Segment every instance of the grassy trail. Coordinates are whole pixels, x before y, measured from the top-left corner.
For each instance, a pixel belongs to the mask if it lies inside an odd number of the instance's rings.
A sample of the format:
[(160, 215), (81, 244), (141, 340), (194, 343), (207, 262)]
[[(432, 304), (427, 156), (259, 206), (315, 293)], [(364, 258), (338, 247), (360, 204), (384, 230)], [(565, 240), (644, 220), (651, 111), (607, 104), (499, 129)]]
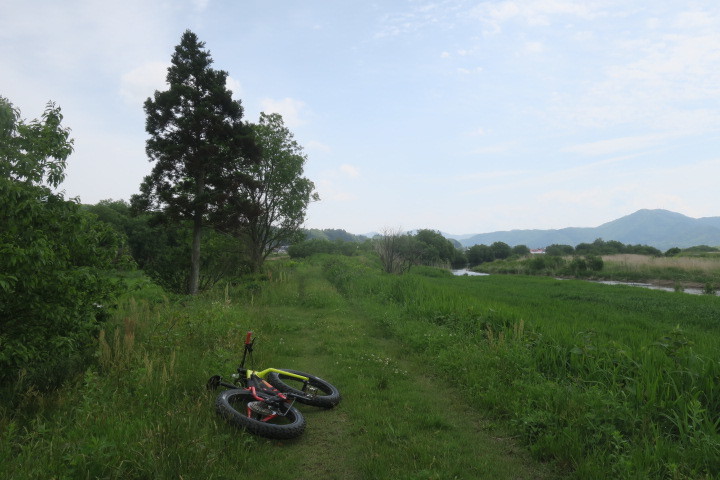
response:
[[(453, 388), (454, 378), (437, 378), (425, 367), (430, 359), (412, 352), (387, 330), (384, 317), (396, 314), (393, 306), (345, 299), (313, 266), (264, 285), (261, 291), (212, 292), (207, 296), (170, 302), (127, 300), (99, 340), (97, 364), (89, 365), (84, 374), (55, 392), (27, 391), (16, 410), (0, 406), (0, 478), (13, 480), (36, 479), (185, 479), (222, 480), (248, 476), (259, 478), (371, 480), (376, 479), (550, 479), (546, 466), (531, 460), (528, 452), (497, 432), (485, 417)], [(240, 360), (244, 331), (254, 330), (257, 340), (253, 368), (284, 367), (313, 373), (337, 385), (344, 400), (332, 411), (300, 406), (307, 419), (307, 429), (301, 437), (288, 441), (267, 440), (236, 429), (216, 415), (214, 404), (218, 393), (204, 389), (210, 374), (230, 375)]]
[[(524, 450), (515, 446), (511, 440), (491, 433), (490, 423), (470, 407), (453, 387), (453, 379), (434, 377), (425, 367), (423, 359), (411, 354), (385, 332), (370, 312), (349, 303), (336, 293), (336, 297), (325, 307), (309, 309), (261, 307), (254, 316), (265, 321), (281, 323), (282, 329), (259, 342), (258, 350), (271, 343), (285, 345), (285, 349), (273, 349), (272, 360), (280, 366), (289, 366), (314, 373), (333, 382), (343, 394), (343, 401), (335, 410), (325, 411), (303, 408), (309, 422), (305, 434), (290, 445), (286, 455), (302, 459), (300, 471), (294, 471), (291, 478), (364, 479), (536, 479), (549, 477), (544, 466), (532, 461)], [(332, 286), (313, 283), (300, 288), (309, 296), (313, 290), (322, 290), (326, 299)]]

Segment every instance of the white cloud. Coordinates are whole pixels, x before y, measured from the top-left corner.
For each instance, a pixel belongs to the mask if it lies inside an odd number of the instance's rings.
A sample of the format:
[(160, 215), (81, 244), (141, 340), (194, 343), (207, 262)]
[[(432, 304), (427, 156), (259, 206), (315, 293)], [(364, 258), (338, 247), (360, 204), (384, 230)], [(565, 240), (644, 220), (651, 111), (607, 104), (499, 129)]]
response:
[(354, 166), (348, 164), (344, 164), (340, 166), (340, 171), (344, 173), (346, 175), (353, 178), (358, 177), (360, 176), (360, 172), (358, 168)]
[(545, 49), (544, 44), (541, 42), (527, 42), (525, 45), (525, 50), (527, 53), (534, 54), (543, 52)]
[(472, 154), (484, 155), (487, 154), (502, 154), (507, 153), (513, 149), (514, 145), (510, 143), (500, 143), (502, 144), (489, 145), (476, 148), (471, 151)]
[(655, 147), (662, 143), (667, 136), (656, 134), (647, 135), (617, 138), (581, 144), (573, 145), (562, 149), (563, 152), (573, 153), (585, 155), (605, 155), (625, 152)]
[(576, 17), (588, 20), (594, 19), (602, 13), (601, 7), (607, 6), (607, 2), (595, 0), (580, 2), (576, 0), (509, 0), (500, 2), (492, 1), (482, 2), (471, 11), (471, 15), (479, 19), (489, 28), (488, 33), (497, 33), (501, 31), (504, 23), (516, 19), (520, 19), (531, 25), (549, 25), (553, 23), (553, 17), (563, 15)]
[(142, 65), (122, 75), (120, 85), (120, 93), (126, 102), (131, 105), (142, 104), (148, 97), (152, 96), (155, 90), (162, 90), (166, 88), (166, 80), (167, 70), (170, 64), (162, 62), (147, 62)]
[(318, 141), (312, 140), (313, 141), (310, 141), (305, 145), (305, 149), (308, 150), (320, 151), (321, 152), (328, 153), (332, 151), (331, 147)]
[(208, 5), (210, 2), (210, 0), (193, 0), (193, 3), (197, 11), (203, 11), (207, 9)]
[(264, 113), (279, 113), (283, 118), (285, 125), (291, 128), (299, 126), (305, 123), (303, 119), (300, 118), (301, 112), (305, 106), (305, 102), (287, 97), (281, 100), (276, 100), (268, 98), (261, 100), (261, 108)]
[(226, 88), (233, 92), (233, 96), (237, 99), (242, 96), (242, 88), (241, 83), (237, 80), (228, 75), (226, 79)]

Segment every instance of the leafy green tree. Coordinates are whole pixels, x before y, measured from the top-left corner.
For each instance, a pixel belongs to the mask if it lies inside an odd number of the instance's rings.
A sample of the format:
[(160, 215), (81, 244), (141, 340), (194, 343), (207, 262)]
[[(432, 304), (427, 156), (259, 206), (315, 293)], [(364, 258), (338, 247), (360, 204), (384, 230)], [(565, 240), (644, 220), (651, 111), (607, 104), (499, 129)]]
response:
[(23, 379), (29, 383), (45, 387), (57, 385), (88, 359), (94, 336), (119, 287), (106, 276), (106, 270), (112, 268), (120, 243), (118, 234), (85, 211), (75, 201), (67, 201), (48, 187), (58, 187), (64, 178), (66, 161), (73, 149), (68, 129), (61, 126), (62, 116), (59, 108), (50, 102), (40, 120), (26, 122), (8, 100), (0, 97), (0, 227), (0, 385)]
[(453, 255), (453, 258), (451, 262), (451, 267), (455, 269), (463, 268), (467, 266), (468, 260), (466, 254), (460, 248), (455, 248)]
[(240, 229), (242, 238), (247, 238), (249, 261), (252, 271), (259, 271), (268, 255), (282, 245), (286, 245), (299, 238), (302, 234), (300, 228), (304, 221), (307, 207), (310, 202), (319, 200), (318, 194), (313, 192), (314, 188), (313, 182), (302, 176), (305, 162), (307, 158), (289, 130), (284, 124), (282, 116), (276, 113), (269, 114), (261, 113), (259, 123), (253, 126), (255, 140), (261, 151), (260, 161), (249, 169), (254, 182), (243, 194), (247, 196), (253, 209), (257, 214), (250, 217), (247, 224)]
[(573, 255), (575, 252), (575, 248), (569, 245), (561, 244), (552, 244), (545, 249), (546, 255), (551, 256), (556, 256), (560, 257), (569, 255)]
[(443, 236), (440, 232), (427, 229), (420, 229), (414, 236), (415, 240), (420, 243), (419, 262), (425, 265), (450, 264), (455, 256), (455, 248), (451, 242)]
[(257, 154), (250, 128), (242, 122), (243, 110), (240, 101), (232, 100), (232, 92), (226, 88), (227, 72), (211, 68), (212, 58), (194, 33), (188, 30), (182, 35), (181, 42), (175, 49), (167, 75), (168, 90), (155, 92), (154, 97), (147, 100), (144, 106), (147, 117), (146, 130), (150, 137), (147, 141), (146, 150), (150, 160), (155, 163), (151, 173), (143, 181), (140, 194), (132, 197), (134, 209), (161, 212), (172, 222), (190, 221), (192, 229), (189, 294), (198, 293), (201, 258), (201, 240), (204, 225), (235, 228), (252, 213), (247, 199), (239, 195), (251, 181), (246, 169), (255, 161)]
[[(192, 225), (188, 222), (174, 223), (164, 222), (165, 218), (161, 215), (150, 213), (133, 215), (129, 204), (123, 201), (104, 200), (95, 205), (84, 205), (84, 208), (120, 232), (124, 238), (123, 246), (130, 254), (136, 265), (160, 285), (172, 292), (183, 293), (188, 291), (190, 267), (190, 253), (192, 233)], [(203, 233), (203, 246), (201, 260), (203, 268), (199, 276), (199, 290), (207, 289), (222, 279), (236, 277), (247, 272), (249, 268), (243, 257), (244, 243), (230, 235), (206, 228)]]
[(475, 266), (487, 262), (492, 262), (495, 258), (492, 249), (486, 245), (482, 244), (480, 245), (474, 245), (468, 249), (466, 254), (467, 256), (469, 266)]
[(491, 250), (495, 259), (506, 259), (512, 254), (512, 250), (510, 246), (506, 243), (498, 241), (490, 245)]
[(512, 248), (512, 255), (516, 255), (520, 257), (524, 257), (525, 256), (530, 255), (530, 249), (525, 245), (517, 245), (513, 247)]

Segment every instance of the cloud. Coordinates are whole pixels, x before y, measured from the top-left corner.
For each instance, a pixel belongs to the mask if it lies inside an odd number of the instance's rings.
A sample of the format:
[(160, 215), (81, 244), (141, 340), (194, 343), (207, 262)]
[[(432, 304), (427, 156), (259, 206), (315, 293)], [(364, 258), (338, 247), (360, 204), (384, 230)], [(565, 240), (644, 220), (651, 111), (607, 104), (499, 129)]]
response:
[(475, 154), (481, 155), (492, 154), (504, 154), (509, 152), (514, 148), (514, 144), (508, 142), (492, 145), (483, 146), (472, 150), (470, 153)]
[(664, 142), (666, 136), (658, 134), (647, 135), (617, 138), (574, 145), (564, 148), (560, 151), (585, 155), (606, 155), (618, 153), (623, 153), (634, 150), (638, 150), (655, 147)]
[(142, 104), (148, 97), (152, 96), (155, 90), (162, 90), (166, 88), (166, 80), (167, 70), (170, 64), (163, 62), (147, 62), (142, 65), (122, 75), (120, 85), (120, 94), (127, 103), (131, 105)]
[(305, 146), (306, 151), (307, 150), (313, 150), (328, 153), (332, 151), (331, 147), (318, 141), (313, 140), (308, 142)]
[(291, 128), (299, 126), (305, 123), (300, 117), (301, 113), (305, 106), (305, 102), (287, 97), (281, 100), (276, 100), (268, 98), (261, 100), (261, 108), (264, 113), (279, 113), (283, 118), (285, 125)]
[(237, 80), (228, 75), (226, 79), (226, 88), (231, 91), (232, 91), (233, 95), (236, 99), (242, 96), (242, 88), (241, 83)]
[(542, 53), (545, 49), (545, 45), (541, 42), (526, 42), (525, 47), (525, 52), (531, 54)]
[(348, 164), (344, 164), (340, 166), (340, 171), (346, 175), (353, 178), (358, 177), (360, 176), (360, 172), (358, 168), (354, 166)]
[(210, 2), (210, 0), (193, 0), (193, 3), (196, 9), (196, 10), (201, 12), (207, 9), (208, 5)]
[(576, 0), (532, 0), (524, 1), (509, 0), (499, 2), (491, 1), (483, 2), (471, 10), (470, 14), (485, 24), (488, 29), (487, 33), (499, 33), (502, 29), (503, 24), (512, 20), (519, 19), (530, 25), (545, 26), (553, 23), (554, 17), (561, 16), (571, 16), (591, 20), (602, 14), (602, 6), (608, 4), (597, 0), (580, 2)]

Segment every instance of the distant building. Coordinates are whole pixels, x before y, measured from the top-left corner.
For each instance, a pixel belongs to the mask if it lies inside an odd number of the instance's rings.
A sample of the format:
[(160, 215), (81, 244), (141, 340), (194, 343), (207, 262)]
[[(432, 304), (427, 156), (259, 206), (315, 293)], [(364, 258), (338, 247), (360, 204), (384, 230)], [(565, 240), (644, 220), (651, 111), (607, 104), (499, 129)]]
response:
[(530, 249), (530, 253), (534, 255), (539, 254), (545, 254), (545, 250), (544, 248), (541, 248), (537, 249)]

